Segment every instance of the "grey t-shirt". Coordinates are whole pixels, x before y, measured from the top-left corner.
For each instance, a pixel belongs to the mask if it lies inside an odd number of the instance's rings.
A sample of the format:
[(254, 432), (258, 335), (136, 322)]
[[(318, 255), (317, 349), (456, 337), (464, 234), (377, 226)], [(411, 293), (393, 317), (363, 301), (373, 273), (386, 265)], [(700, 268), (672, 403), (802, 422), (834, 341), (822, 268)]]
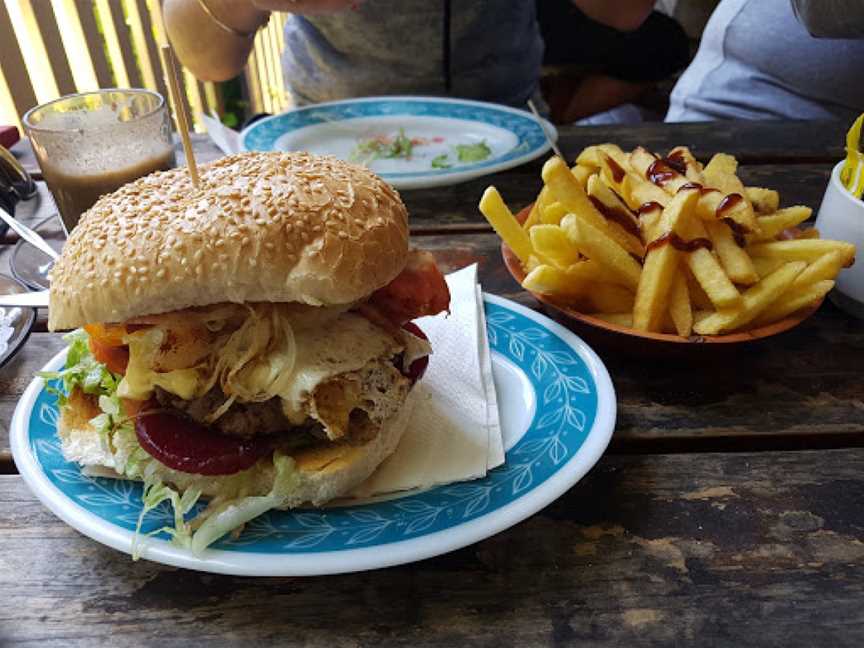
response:
[(522, 106), (537, 88), (543, 48), (535, 13), (535, 0), (450, 0), (449, 33), (449, 66), (445, 56), (445, 0), (366, 0), (353, 9), (321, 16), (290, 16), (285, 27), (285, 50), (283, 61), (286, 83), (296, 103), (302, 104), (362, 96), (386, 94), (417, 94), (450, 95)]
[[(864, 85), (861, 81), (861, 72), (864, 65), (864, 41), (833, 38), (814, 38), (796, 17), (791, 0), (722, 0), (706, 26), (697, 55), (677, 83), (672, 93), (666, 121), (690, 121), (728, 119), (839, 119), (850, 121), (864, 110)], [(828, 19), (828, 5), (836, 4), (835, 0), (812, 2), (795, 0), (796, 10), (815, 33), (823, 34), (831, 31), (824, 23), (814, 27), (812, 18)], [(857, 13), (847, 16), (849, 24), (861, 21), (864, 2), (859, 1)], [(853, 32), (846, 28), (844, 36)]]

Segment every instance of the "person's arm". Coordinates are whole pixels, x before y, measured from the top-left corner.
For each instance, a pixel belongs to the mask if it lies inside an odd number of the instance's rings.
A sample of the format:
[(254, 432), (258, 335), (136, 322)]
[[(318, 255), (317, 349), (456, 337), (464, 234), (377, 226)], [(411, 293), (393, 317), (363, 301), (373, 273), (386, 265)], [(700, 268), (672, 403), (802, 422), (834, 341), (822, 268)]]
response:
[(639, 28), (651, 12), (655, 4), (655, 0), (571, 0), (576, 7), (591, 19), (620, 31), (632, 31)]
[(163, 13), (167, 35), (180, 61), (199, 79), (207, 81), (223, 81), (237, 76), (243, 69), (253, 46), (255, 31), (267, 20), (270, 11), (282, 11), (307, 15), (336, 12), (357, 6), (361, 0), (164, 0)]
[(859, 0), (820, 0), (816, 3), (812, 0), (791, 0), (792, 7), (798, 20), (808, 31), (813, 36), (819, 38), (831, 38), (852, 39), (864, 37), (864, 4)]

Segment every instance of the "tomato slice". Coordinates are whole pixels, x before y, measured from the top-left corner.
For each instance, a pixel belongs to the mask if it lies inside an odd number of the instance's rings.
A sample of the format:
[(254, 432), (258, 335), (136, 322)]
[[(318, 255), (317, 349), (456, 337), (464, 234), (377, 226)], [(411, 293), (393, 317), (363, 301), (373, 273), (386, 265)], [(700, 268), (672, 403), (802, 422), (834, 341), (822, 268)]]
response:
[(98, 337), (89, 336), (89, 347), (95, 359), (106, 366), (112, 373), (123, 375), (126, 371), (129, 359), (129, 351), (127, 346), (113, 346), (104, 344)]
[(157, 402), (150, 400), (135, 420), (136, 435), (142, 448), (157, 460), (170, 468), (189, 473), (205, 475), (220, 475), (233, 474), (250, 467), (272, 450), (271, 441), (265, 437), (246, 439), (221, 434), (191, 420), (160, 410)]

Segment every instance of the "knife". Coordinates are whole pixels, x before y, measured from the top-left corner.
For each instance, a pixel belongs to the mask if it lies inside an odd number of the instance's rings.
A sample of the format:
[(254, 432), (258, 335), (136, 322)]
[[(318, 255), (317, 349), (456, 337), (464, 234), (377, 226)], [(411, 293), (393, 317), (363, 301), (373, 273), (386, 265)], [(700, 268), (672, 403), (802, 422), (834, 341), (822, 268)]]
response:
[(23, 239), (40, 250), (51, 258), (55, 260), (60, 256), (41, 236), (31, 229), (15, 219), (9, 214), (4, 209), (0, 208), (0, 218)]
[(42, 291), (0, 295), (0, 307), (16, 307), (47, 308), (49, 304), (49, 290), (42, 290)]

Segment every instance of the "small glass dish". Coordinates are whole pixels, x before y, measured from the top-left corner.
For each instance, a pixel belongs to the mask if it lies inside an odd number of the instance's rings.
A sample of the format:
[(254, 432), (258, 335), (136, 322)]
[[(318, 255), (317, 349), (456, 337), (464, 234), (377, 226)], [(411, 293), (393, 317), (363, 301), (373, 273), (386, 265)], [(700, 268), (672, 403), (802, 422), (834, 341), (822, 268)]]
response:
[[(5, 366), (16, 354), (27, 340), (36, 320), (37, 310), (32, 308), (6, 307), (0, 307), (0, 367)], [(0, 294), (15, 294), (28, 292), (26, 286), (6, 275), (0, 273)]]

